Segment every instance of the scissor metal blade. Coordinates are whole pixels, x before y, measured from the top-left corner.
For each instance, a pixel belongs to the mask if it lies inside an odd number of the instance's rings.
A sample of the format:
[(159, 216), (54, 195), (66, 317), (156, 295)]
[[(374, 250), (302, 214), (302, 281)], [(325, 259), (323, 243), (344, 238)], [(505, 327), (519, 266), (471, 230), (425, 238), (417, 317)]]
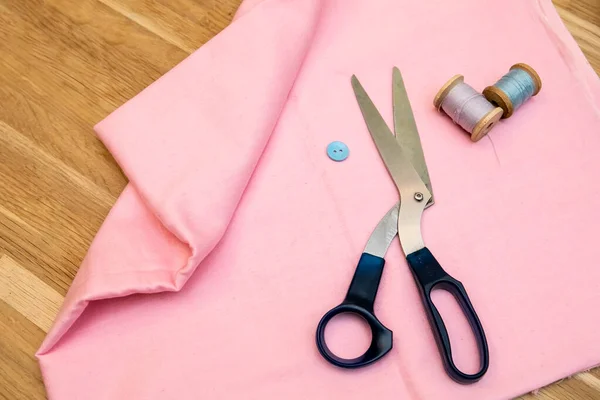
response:
[(425, 189), (426, 193), (419, 189), (418, 191), (431, 197), (431, 195), (413, 166), (410, 160), (397, 141), (375, 106), (358, 80), (354, 75), (352, 81), (353, 89), (368, 129), (385, 164), (401, 194), (403, 188), (407, 187)]
[(420, 221), (423, 210), (431, 198), (431, 194), (418, 174), (373, 103), (356, 77), (352, 76), (352, 85), (359, 105), (369, 131), (375, 143), (380, 155), (399, 191), (401, 199), (398, 221), (398, 229), (401, 245), (406, 255), (424, 247), (420, 227)]
[(400, 70), (396, 66), (393, 69), (393, 102), (394, 128), (397, 141), (405, 152), (413, 166), (432, 195), (428, 205), (432, 205), (434, 201), (431, 183), (420, 139), (412, 110)]
[(392, 207), (380, 221), (370, 236), (363, 252), (382, 258), (384, 258), (388, 249), (398, 232), (398, 216), (400, 203), (398, 202)]

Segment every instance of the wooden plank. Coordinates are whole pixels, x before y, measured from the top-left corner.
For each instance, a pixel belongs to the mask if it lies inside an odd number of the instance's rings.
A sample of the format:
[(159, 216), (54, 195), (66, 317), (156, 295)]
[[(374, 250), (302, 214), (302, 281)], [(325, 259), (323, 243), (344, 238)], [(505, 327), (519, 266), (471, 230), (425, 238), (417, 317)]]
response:
[(41, 375), (37, 361), (33, 355), (43, 340), (44, 332), (20, 313), (0, 299), (0, 400), (39, 400), (46, 399), (46, 397)]
[(579, 374), (575, 376), (575, 380), (576, 379), (584, 383), (589, 387), (593, 389), (598, 394), (600, 394), (600, 378), (596, 375), (600, 375), (600, 369), (596, 369), (595, 371), (588, 372)]
[[(214, 36), (214, 32), (224, 29), (230, 22), (241, 0), (221, 2), (203, 0), (203, 1), (176, 0), (164, 1), (138, 0), (99, 0), (104, 4), (147, 29), (163, 39), (190, 54)], [(197, 29), (201, 26), (205, 29)]]
[(558, 12), (568, 29), (575, 39), (588, 60), (597, 73), (600, 74), (600, 26), (594, 24), (586, 20), (581, 16), (565, 9), (557, 7)]
[(115, 196), (121, 191), (126, 181), (109, 154), (92, 132), (93, 125), (166, 72), (188, 54), (168, 43), (122, 15), (97, 1), (81, 1), (1, 0), (0, 5), (0, 103), (7, 106), (0, 107), (0, 119), (35, 142), (45, 151), (58, 158), (96, 183), (104, 186)]
[(0, 205), (0, 252), (9, 255), (27, 268), (62, 294), (66, 292), (94, 236), (116, 198), (81, 174), (45, 152), (26, 137), (0, 121)]
[(10, 306), (33, 323), (44, 332), (48, 332), (55, 318), (64, 299), (62, 295), (57, 292), (22, 266), (18, 265), (15, 261), (5, 255), (0, 257), (0, 299)]
[(600, 26), (600, 1), (594, 0), (552, 0), (555, 6), (581, 18), (582, 20), (595, 26)]
[(575, 377), (562, 380), (554, 384), (541, 389), (537, 392), (521, 397), (520, 400), (596, 400), (600, 398), (600, 391), (596, 384), (597, 384), (595, 375), (589, 372), (576, 375)]

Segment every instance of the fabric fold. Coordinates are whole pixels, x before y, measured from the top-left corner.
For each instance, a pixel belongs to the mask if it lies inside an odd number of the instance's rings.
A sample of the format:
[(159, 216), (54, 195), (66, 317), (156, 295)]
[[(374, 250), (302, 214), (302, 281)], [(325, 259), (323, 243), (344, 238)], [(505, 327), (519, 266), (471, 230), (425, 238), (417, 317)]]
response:
[[(199, 264), (217, 244), (223, 236), (283, 109), (310, 45), (319, 18), (320, 0), (264, 0), (236, 16), (234, 22), (200, 49), (97, 125), (95, 129), (130, 181), (94, 240), (52, 328), (38, 352), (42, 355), (54, 346), (83, 312), (90, 301), (124, 296), (136, 293), (151, 293), (180, 290)], [(132, 118), (130, 111), (141, 107), (152, 110), (147, 119)], [(199, 65), (220, 65), (209, 73), (195, 73)], [(248, 38), (243, 48), (233, 45), (241, 36)], [(189, 149), (194, 149), (195, 157), (177, 157)], [(277, 23), (265, 25), (262, 19), (266, 17)], [(204, 179), (195, 178), (200, 170)]]

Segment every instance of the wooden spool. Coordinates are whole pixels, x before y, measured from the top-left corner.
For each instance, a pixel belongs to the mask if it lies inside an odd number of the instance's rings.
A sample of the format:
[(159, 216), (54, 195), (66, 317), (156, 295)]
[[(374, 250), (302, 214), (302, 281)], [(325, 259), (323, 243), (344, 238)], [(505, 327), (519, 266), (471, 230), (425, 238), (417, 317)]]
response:
[[(504, 112), (502, 118), (508, 118), (514, 114), (514, 107), (510, 98), (501, 90), (495, 86), (489, 86), (484, 89), (483, 94), (489, 102), (502, 108)], [(531, 66), (523, 63), (519, 63), (512, 66), (509, 70), (520, 69), (528, 73), (531, 77), (535, 84), (535, 88), (533, 96), (537, 95), (541, 89), (542, 83), (540, 76), (537, 73)]]
[[(475, 126), (470, 134), (472, 142), (477, 142), (486, 135), (495, 125), (501, 119), (503, 112), (502, 108), (496, 107), (485, 115)], [(454, 76), (443, 85), (434, 98), (434, 106), (440, 111), (444, 100), (454, 87), (459, 84), (464, 82), (464, 76), (459, 74)]]

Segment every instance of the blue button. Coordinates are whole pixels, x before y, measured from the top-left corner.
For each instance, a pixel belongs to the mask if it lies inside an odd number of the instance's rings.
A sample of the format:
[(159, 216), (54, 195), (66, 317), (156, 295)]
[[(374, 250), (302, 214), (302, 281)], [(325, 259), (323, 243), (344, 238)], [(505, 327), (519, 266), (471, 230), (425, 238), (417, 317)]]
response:
[(327, 154), (331, 160), (338, 161), (344, 161), (349, 155), (349, 151), (348, 147), (345, 143), (338, 141), (334, 141), (327, 146)]

